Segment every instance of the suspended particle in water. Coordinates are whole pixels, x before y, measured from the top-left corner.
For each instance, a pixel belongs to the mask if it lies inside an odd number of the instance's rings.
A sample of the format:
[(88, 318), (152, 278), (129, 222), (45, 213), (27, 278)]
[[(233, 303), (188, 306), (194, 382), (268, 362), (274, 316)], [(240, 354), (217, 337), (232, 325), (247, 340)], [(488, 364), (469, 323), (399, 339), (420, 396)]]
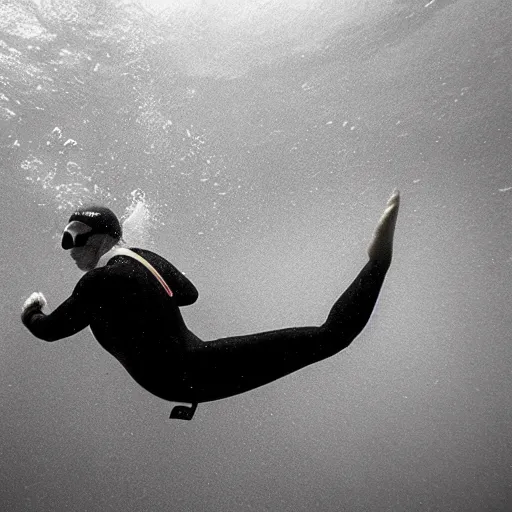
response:
[(77, 163), (72, 161), (68, 161), (66, 165), (66, 169), (69, 174), (77, 174), (79, 171), (80, 173), (81, 167)]

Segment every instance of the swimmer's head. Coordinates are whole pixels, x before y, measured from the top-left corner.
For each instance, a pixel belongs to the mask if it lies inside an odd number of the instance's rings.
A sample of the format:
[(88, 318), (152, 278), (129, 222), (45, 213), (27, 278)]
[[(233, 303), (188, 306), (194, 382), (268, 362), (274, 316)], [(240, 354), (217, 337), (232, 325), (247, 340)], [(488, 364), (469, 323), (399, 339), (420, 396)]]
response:
[(121, 240), (122, 232), (121, 226), (115, 214), (108, 208), (101, 206), (89, 206), (85, 207), (81, 207), (74, 212), (69, 219), (68, 224), (64, 230), (61, 245), (66, 250), (71, 250), (71, 255), (78, 267), (82, 270), (87, 271), (95, 268), (101, 256), (109, 250)]

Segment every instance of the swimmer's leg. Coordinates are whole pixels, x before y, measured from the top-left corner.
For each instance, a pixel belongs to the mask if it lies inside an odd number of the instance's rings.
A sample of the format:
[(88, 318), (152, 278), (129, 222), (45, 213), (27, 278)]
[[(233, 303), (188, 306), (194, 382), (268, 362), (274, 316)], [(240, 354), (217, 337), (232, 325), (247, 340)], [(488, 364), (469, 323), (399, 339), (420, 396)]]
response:
[(247, 391), (268, 383), (306, 366), (331, 356), (349, 346), (369, 320), (391, 261), (393, 236), (399, 204), (399, 196), (396, 192), (390, 199), (384, 213), (379, 222), (369, 249), (370, 260), (349, 287), (335, 303), (323, 325), (319, 327), (291, 328), (192, 344), (188, 351), (189, 380), (192, 394), (198, 402), (220, 399)]
[(333, 306), (327, 320), (322, 327), (332, 336), (345, 340), (347, 346), (362, 330), (368, 321), (377, 299), (387, 271), (391, 263), (392, 255), (394, 234), (399, 207), (400, 198), (399, 192), (395, 190), (388, 201), (386, 208), (378, 223), (368, 250), (369, 261), (354, 281)]
[(318, 327), (303, 327), (283, 329), (242, 336), (225, 338), (196, 344), (188, 353), (189, 382), (191, 386), (191, 401), (209, 401), (242, 393), (266, 384), (333, 355), (348, 347), (365, 326), (371, 315), (386, 273), (387, 267), (377, 262), (369, 261), (354, 281), (336, 302), (323, 325)]

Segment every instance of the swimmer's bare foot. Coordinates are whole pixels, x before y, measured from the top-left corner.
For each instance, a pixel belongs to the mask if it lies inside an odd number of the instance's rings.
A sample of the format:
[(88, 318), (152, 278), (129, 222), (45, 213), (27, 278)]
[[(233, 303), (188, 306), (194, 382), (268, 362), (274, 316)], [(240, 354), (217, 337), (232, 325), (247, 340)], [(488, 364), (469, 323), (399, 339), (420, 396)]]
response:
[(377, 225), (371, 242), (368, 248), (368, 253), (370, 260), (391, 261), (393, 245), (393, 240), (396, 222), (399, 208), (400, 198), (399, 190), (395, 190), (389, 199), (386, 208)]

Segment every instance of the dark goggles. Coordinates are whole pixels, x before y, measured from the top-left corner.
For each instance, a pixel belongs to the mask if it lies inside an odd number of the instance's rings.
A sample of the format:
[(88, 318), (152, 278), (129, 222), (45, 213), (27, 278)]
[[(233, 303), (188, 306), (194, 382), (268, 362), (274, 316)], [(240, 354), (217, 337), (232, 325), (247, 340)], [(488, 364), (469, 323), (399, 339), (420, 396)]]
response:
[(75, 247), (81, 247), (85, 246), (88, 240), (93, 233), (92, 228), (89, 226), (79, 221), (73, 221), (66, 226), (62, 236), (61, 244), (63, 249), (67, 250), (71, 249)]

